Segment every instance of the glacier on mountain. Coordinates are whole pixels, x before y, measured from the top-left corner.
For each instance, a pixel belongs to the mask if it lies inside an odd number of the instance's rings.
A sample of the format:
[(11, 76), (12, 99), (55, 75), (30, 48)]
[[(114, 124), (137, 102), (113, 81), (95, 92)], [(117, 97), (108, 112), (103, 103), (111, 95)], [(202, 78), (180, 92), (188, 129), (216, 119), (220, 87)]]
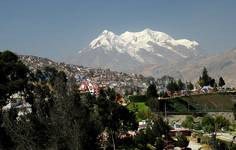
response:
[(187, 60), (197, 56), (199, 51), (199, 43), (193, 40), (183, 39), (177, 39), (163, 32), (158, 31), (154, 31), (148, 28), (138, 32), (131, 32), (127, 31), (120, 34), (116, 34), (111, 31), (105, 30), (101, 33), (95, 39), (91, 41), (88, 47), (81, 50), (73, 57), (73, 63), (75, 63), (86, 66), (93, 67), (109, 68), (113, 70), (120, 71), (125, 71), (132, 72), (143, 70), (143, 68), (152, 68), (152, 66), (161, 66), (169, 64), (169, 65), (174, 64), (178, 62)]
[(186, 53), (194, 53), (194, 52), (199, 45), (198, 42), (189, 40), (187, 39), (175, 39), (169, 35), (165, 33), (157, 31), (154, 31), (150, 29), (144, 29), (143, 31), (137, 32), (129, 32), (127, 31), (121, 34), (122, 35), (117, 35), (111, 31), (105, 30), (95, 39), (88, 45), (92, 49), (102, 48), (106, 51), (116, 51), (120, 53), (128, 53), (131, 57), (135, 58), (140, 62), (145, 62), (145, 60), (137, 53), (141, 51), (139, 50), (144, 50), (148, 52), (150, 52), (157, 56), (162, 57), (169, 57), (162, 54), (159, 52), (157, 47), (160, 47), (168, 50), (175, 53), (181, 57), (186, 58), (188, 57), (188, 54), (186, 54), (181, 50), (185, 49), (185, 51), (190, 51)]

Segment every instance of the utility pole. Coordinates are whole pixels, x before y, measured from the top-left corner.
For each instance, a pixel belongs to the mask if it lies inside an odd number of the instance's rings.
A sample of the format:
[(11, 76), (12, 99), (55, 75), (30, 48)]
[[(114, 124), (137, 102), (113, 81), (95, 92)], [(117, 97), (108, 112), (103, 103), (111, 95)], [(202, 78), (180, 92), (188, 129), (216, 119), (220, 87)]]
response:
[(167, 122), (167, 118), (166, 105), (166, 99), (165, 101), (165, 119)]

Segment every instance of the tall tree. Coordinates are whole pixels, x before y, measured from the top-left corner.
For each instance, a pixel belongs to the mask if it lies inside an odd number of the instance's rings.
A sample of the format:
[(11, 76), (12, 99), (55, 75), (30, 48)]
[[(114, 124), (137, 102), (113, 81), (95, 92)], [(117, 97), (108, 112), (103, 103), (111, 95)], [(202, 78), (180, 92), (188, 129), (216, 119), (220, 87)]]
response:
[(217, 86), (217, 82), (216, 84), (215, 79), (211, 79), (209, 82), (209, 85), (212, 87), (216, 88)]
[(186, 83), (188, 91), (189, 90), (193, 90), (194, 89), (194, 85), (190, 82), (192, 81)]
[(220, 76), (218, 85), (221, 87), (223, 87), (225, 84), (225, 82), (222, 76), (221, 78)]
[[(27, 67), (19, 60), (17, 55), (10, 51), (3, 51), (5, 52), (0, 52), (0, 149), (9, 149), (14, 147), (12, 138), (8, 133), (7, 129), (4, 126), (2, 107), (7, 104), (8, 101), (12, 94), (18, 93), (19, 92), (25, 96), (26, 98), (27, 94), (26, 91), (28, 82), (28, 78), (27, 78), (29, 71)], [(8, 118), (14, 120), (15, 113), (11, 113), (10, 118)], [(15, 112), (13, 111), (12, 111), (10, 112)]]
[(13, 53), (9, 51), (3, 51), (5, 52), (0, 52), (0, 106), (2, 106), (6, 104), (6, 100), (13, 94), (17, 93), (18, 92), (25, 92), (26, 86), (27, 88), (28, 79), (27, 77), (29, 72), (28, 68), (18, 59), (18, 56)]
[(185, 120), (183, 121), (181, 125), (184, 127), (191, 129), (193, 129), (194, 125), (194, 118), (191, 116), (186, 116)]
[(153, 149), (163, 149), (164, 145), (164, 138), (167, 139), (169, 138), (168, 132), (169, 134), (170, 127), (168, 124), (168, 122), (164, 121), (164, 119), (160, 116), (154, 115), (154, 116), (153, 120), (149, 120), (148, 124), (147, 122), (147, 128), (142, 131), (141, 129), (140, 133), (139, 131), (135, 137), (135, 143), (139, 149), (150, 149), (146, 147), (148, 144), (152, 145)]
[(138, 126), (137, 121), (136, 123), (135, 113), (131, 111), (130, 111), (125, 107), (115, 102), (114, 98), (115, 98), (112, 91), (109, 91), (101, 90), (99, 96), (97, 100), (98, 107), (98, 111), (100, 118), (102, 122), (103, 129), (109, 134), (109, 140), (108, 138), (109, 143), (107, 146), (111, 145), (112, 149), (116, 149), (116, 144), (120, 139), (119, 140), (119, 135), (123, 133), (127, 133), (128, 130), (136, 130)]
[(170, 81), (172, 82), (168, 83), (167, 88), (171, 93), (175, 93), (173, 92), (178, 91), (178, 83), (177, 85), (176, 81)]
[(156, 98), (158, 97), (156, 86), (153, 82), (152, 85), (151, 83), (147, 89), (147, 95), (146, 93), (147, 97), (151, 97)]
[(181, 80), (180, 78), (177, 83), (178, 87), (178, 91), (184, 90), (185, 89), (185, 85)]
[(206, 86), (210, 86), (208, 85), (214, 86), (215, 84), (215, 80), (211, 78), (208, 74), (208, 72), (206, 68), (207, 67), (204, 67), (202, 73), (202, 75), (200, 77), (198, 82), (201, 87)]
[(183, 148), (186, 148), (188, 146), (189, 142), (187, 138), (185, 138), (187, 137), (181, 134), (177, 134), (176, 138), (177, 140), (176, 146)]
[(153, 82), (152, 85), (151, 83), (147, 89), (147, 94), (146, 92), (147, 100), (147, 104), (152, 111), (157, 112), (160, 110), (159, 105), (160, 105), (158, 100), (157, 99), (158, 96), (156, 86)]
[(223, 128), (228, 128), (230, 124), (230, 123), (227, 119), (222, 116), (218, 116), (214, 117), (207, 115), (208, 116), (204, 116), (202, 120), (202, 124), (203, 128), (205, 131), (210, 133), (215, 132), (222, 129)]
[[(40, 75), (35, 78), (32, 90), (33, 96), (31, 105), (32, 112), (26, 115), (21, 116), (17, 116), (17, 110), (11, 111), (5, 113), (4, 126), (11, 138), (15, 139), (13, 144), (15, 149), (33, 149), (37, 150), (46, 149), (70, 150), (75, 149), (97, 149), (97, 138), (100, 133), (99, 125), (100, 123), (98, 116), (92, 105), (85, 105), (81, 99), (79, 93), (71, 87), (69, 87), (65, 74), (54, 69), (45, 69), (35, 74)], [(40, 76), (40, 79), (36, 78)], [(16, 113), (12, 113), (16, 111)]]

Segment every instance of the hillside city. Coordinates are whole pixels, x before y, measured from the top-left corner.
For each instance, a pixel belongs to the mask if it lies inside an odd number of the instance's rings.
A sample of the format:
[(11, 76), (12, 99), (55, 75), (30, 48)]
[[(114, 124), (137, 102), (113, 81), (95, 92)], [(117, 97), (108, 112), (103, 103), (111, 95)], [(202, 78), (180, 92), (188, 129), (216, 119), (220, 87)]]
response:
[[(156, 79), (152, 77), (145, 77), (142, 75), (112, 71), (110, 69), (92, 68), (62, 63), (58, 63), (46, 58), (40, 58), (42, 57), (21, 55), (18, 59), (30, 68), (28, 69), (37, 76), (39, 70), (52, 72), (55, 72), (49, 68), (56, 68), (60, 72), (64, 72), (68, 81), (74, 82), (83, 99), (87, 99), (85, 95), (88, 93), (92, 96), (93, 95), (99, 99), (103, 94), (103, 90), (113, 92), (118, 94), (114, 97), (116, 103), (136, 112), (137, 121), (138, 121), (137, 131), (129, 131), (120, 135), (125, 138), (137, 136), (149, 128), (153, 130), (150, 126), (150, 115), (158, 114), (162, 114), (165, 120), (159, 120), (163, 118), (158, 118), (151, 125), (157, 121), (157, 126), (160, 121), (168, 120), (170, 128), (167, 135), (172, 136), (177, 135), (178, 138), (185, 138), (185, 136), (191, 136), (191, 141), (185, 140), (185, 147), (187, 147), (195, 149), (196, 147), (200, 148), (201, 144), (217, 146), (211, 142), (210, 135), (212, 131), (216, 132), (215, 136), (219, 139), (221, 139), (234, 142), (234, 134), (225, 132), (224, 130), (230, 130), (234, 131), (234, 126), (229, 126), (232, 122), (234, 125), (236, 105), (232, 108), (234, 101), (236, 101), (236, 89), (228, 88), (222, 77), (220, 78), (218, 84), (214, 79), (207, 75), (207, 71), (204, 67), (203, 73), (198, 82), (199, 83), (192, 83), (188, 81), (185, 83), (180, 80), (176, 80), (172, 77), (168, 76), (163, 76), (162, 78)], [(18, 120), (23, 116), (32, 113), (33, 106), (32, 102), (26, 100), (26, 98), (23, 93), (18, 92), (9, 97), (8, 103), (2, 107), (2, 112), (7, 112), (13, 108), (18, 110)], [(219, 119), (224, 122), (217, 122), (213, 124), (219, 124), (219, 129), (212, 129), (207, 119), (214, 119), (207, 115), (202, 118), (203, 114), (217, 115), (215, 119)], [(166, 139), (169, 143), (163, 143), (164, 149), (172, 149), (175, 144), (172, 142)], [(43, 86), (44, 82), (40, 81), (47, 79), (49, 75), (46, 79), (42, 78), (37, 83), (42, 89), (45, 85), (47, 87), (50, 82)], [(109, 136), (104, 130), (103, 141), (104, 143)], [(203, 137), (209, 137), (208, 141), (200, 142)], [(207, 128), (202, 128), (198, 125), (204, 125), (204, 121), (205, 119)], [(197, 114), (197, 118), (190, 117)], [(221, 104), (224, 98), (225, 104)], [(185, 114), (187, 119), (182, 118)], [(49, 90), (53, 88), (51, 84)], [(151, 110), (154, 114), (149, 114)], [(220, 143), (221, 148), (223, 143)], [(231, 142), (231, 147), (233, 146)]]
[(34, 1), (30, 0), (0, 1), (0, 145), (0, 150), (236, 150), (236, 32), (235, 28), (236, 20), (236, 0), (200, 0), (196, 1), (182, 0), (128, 0), (124, 1), (98, 0), (74, 0), (70, 1), (46, 0)]

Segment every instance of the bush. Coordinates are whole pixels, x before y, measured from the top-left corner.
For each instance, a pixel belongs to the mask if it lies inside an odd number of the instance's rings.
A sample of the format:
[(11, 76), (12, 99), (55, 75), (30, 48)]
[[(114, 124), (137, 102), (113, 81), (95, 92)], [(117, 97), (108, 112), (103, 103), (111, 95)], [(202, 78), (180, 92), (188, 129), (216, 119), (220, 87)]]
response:
[(137, 95), (133, 96), (129, 96), (129, 100), (132, 102), (145, 102), (147, 100), (147, 96), (145, 95)]
[(182, 123), (182, 125), (183, 127), (193, 129), (194, 127), (194, 120), (192, 116), (186, 116), (186, 118)]
[(164, 147), (164, 140), (161, 138), (157, 138), (154, 145), (155, 145), (156, 149), (158, 150), (162, 150)]
[(181, 134), (177, 134), (176, 138), (177, 138), (176, 146), (183, 148), (187, 147), (189, 143), (188, 139), (183, 135)]

